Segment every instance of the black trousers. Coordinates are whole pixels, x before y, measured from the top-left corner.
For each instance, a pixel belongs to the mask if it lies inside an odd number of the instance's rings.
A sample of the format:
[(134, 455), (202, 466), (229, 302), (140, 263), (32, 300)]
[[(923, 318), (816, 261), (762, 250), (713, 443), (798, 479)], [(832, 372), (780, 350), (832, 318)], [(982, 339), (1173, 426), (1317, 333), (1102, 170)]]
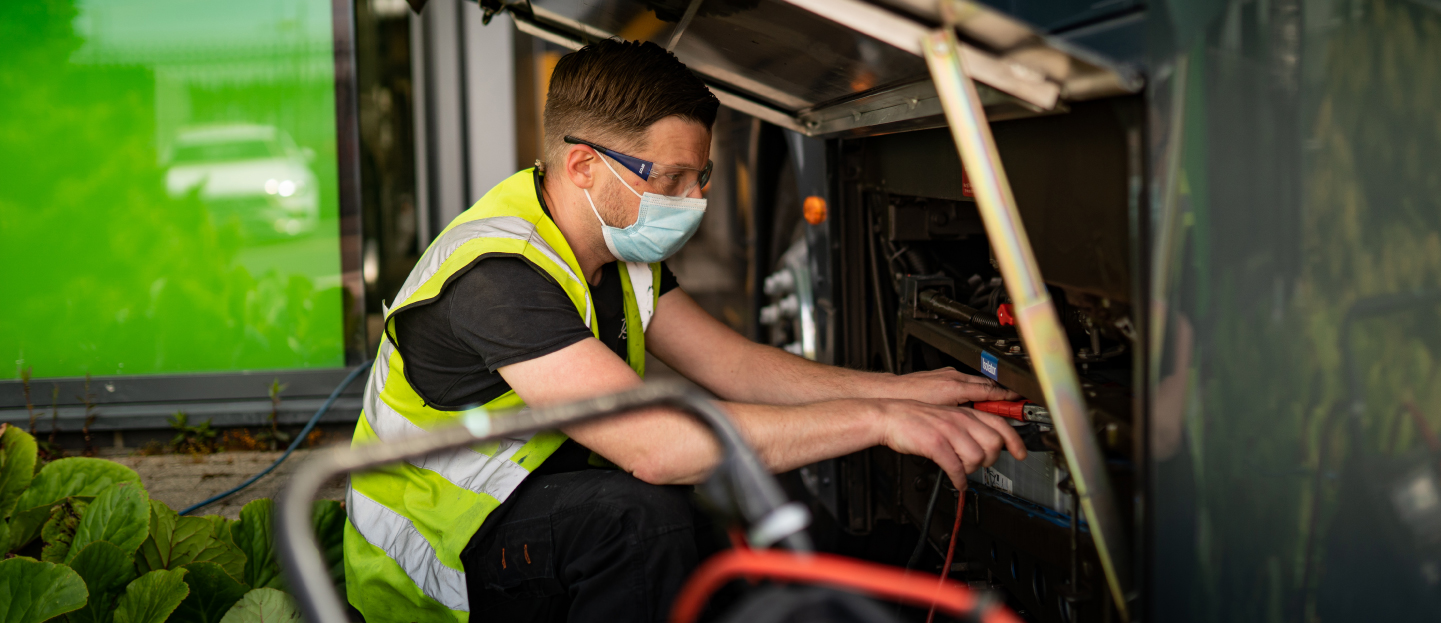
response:
[(618, 469), (586, 469), (561, 473), (533, 474), (485, 522), (462, 555), (467, 579), (472, 623), (545, 621), (594, 622), (658, 622), (667, 620), (672, 601), (698, 562), (717, 550), (724, 541), (693, 502), (693, 487), (649, 485)]

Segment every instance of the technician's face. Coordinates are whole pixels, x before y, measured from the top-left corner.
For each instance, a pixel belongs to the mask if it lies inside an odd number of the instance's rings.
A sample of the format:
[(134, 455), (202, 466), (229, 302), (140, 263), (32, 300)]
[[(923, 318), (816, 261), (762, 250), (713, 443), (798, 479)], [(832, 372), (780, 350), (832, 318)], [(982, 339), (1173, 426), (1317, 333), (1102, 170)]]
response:
[[(678, 117), (667, 117), (653, 124), (647, 132), (647, 148), (631, 155), (656, 163), (658, 169), (668, 166), (677, 166), (697, 170), (704, 169), (708, 161), (711, 137), (710, 131), (702, 124), (683, 120)], [(617, 227), (627, 227), (637, 221), (640, 201), (637, 195), (647, 193), (668, 194), (656, 185), (611, 162), (620, 179), (600, 168), (607, 222)], [(697, 186), (686, 195), (695, 198), (702, 198), (702, 187)], [(635, 194), (618, 186), (623, 183), (630, 186)]]

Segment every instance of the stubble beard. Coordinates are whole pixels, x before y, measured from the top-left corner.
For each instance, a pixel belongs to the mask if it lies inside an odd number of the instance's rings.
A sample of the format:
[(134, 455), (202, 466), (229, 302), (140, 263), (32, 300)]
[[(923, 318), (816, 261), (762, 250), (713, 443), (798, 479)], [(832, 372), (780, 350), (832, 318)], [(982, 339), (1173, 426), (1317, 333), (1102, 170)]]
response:
[[(617, 228), (623, 228), (632, 224), (629, 213), (624, 202), (625, 198), (634, 195), (625, 189), (618, 186), (623, 183), (619, 180), (612, 180), (612, 183), (602, 184), (595, 194), (596, 208), (607, 225)], [(599, 241), (600, 249), (609, 255), (609, 249), (605, 242), (603, 235)]]

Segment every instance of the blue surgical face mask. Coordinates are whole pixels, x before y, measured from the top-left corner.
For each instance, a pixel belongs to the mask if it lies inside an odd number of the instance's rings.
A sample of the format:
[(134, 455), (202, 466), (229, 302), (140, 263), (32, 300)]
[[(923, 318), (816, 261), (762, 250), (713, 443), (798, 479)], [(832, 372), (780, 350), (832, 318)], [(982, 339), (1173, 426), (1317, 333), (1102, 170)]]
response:
[(649, 192), (638, 193), (626, 183), (604, 158), (599, 158), (627, 189), (641, 198), (637, 221), (629, 227), (619, 228), (607, 225), (599, 214), (587, 190), (583, 190), (602, 228), (603, 238), (612, 255), (623, 261), (653, 263), (670, 257), (688, 241), (698, 228), (706, 210), (707, 200), (703, 198), (671, 197)]

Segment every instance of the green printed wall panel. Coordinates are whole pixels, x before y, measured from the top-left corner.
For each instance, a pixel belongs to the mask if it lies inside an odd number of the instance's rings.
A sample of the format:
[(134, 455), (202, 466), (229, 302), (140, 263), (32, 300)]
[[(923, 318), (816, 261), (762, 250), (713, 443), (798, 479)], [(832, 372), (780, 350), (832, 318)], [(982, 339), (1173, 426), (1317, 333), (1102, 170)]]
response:
[(40, 377), (336, 367), (344, 363), (331, 5), (329, 0), (30, 0), (0, 3), (0, 272), (8, 295), (0, 308), (0, 379), (15, 378), (23, 365)]

